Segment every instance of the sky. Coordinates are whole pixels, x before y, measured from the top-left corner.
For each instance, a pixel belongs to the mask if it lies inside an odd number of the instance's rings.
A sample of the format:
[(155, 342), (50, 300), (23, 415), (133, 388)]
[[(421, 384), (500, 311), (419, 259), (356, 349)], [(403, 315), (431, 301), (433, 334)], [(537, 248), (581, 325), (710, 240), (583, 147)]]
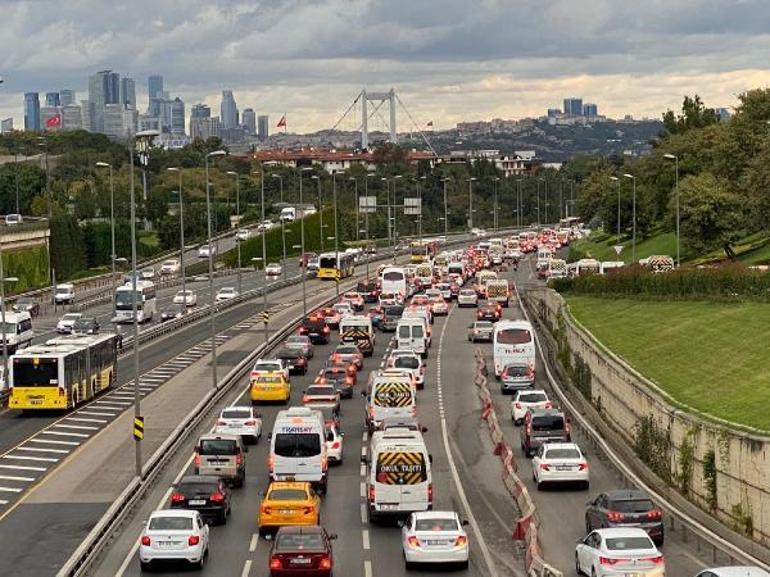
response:
[[(218, 115), (221, 89), (232, 89), (240, 109), (248, 107), (271, 117), (271, 132), (281, 114), (287, 113), (289, 132), (307, 132), (334, 126), (364, 86), (369, 91), (395, 90), (414, 120), (398, 108), (398, 131), (423, 127), (432, 120), (436, 129), (452, 128), (459, 121), (542, 116), (547, 108), (560, 108), (564, 97), (577, 96), (598, 104), (601, 115), (657, 118), (668, 108), (678, 109), (685, 94), (699, 93), (709, 107), (735, 106), (737, 93), (769, 85), (770, 3), (765, 0), (648, 0), (639, 3), (614, 0), (250, 0), (136, 0), (120, 3), (97, 0), (0, 0), (0, 118), (14, 117), (16, 128), (23, 126), (23, 92), (44, 92), (68, 88), (78, 91), (78, 99), (87, 98), (88, 75), (108, 68), (136, 79), (140, 113), (146, 108), (147, 75), (163, 74), (166, 90), (189, 105), (204, 101)], [(361, 122), (347, 115), (338, 128), (355, 130)], [(384, 120), (375, 115), (373, 128), (385, 128)]]

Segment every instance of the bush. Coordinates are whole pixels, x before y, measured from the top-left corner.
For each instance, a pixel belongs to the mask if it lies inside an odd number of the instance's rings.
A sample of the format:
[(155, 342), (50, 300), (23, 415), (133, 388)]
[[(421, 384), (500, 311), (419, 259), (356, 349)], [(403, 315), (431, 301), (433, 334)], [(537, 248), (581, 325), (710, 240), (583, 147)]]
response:
[(48, 285), (48, 250), (44, 245), (15, 251), (4, 252), (3, 259), (4, 273), (5, 277), (18, 277), (17, 282), (7, 284), (6, 289), (9, 293), (17, 294)]

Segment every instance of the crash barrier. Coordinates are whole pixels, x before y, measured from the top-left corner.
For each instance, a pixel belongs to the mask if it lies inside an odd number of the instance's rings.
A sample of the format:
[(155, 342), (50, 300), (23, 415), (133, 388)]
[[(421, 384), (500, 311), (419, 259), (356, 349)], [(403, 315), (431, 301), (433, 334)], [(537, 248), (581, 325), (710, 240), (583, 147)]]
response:
[(502, 479), (505, 487), (516, 503), (520, 514), (512, 538), (524, 544), (524, 562), (527, 575), (531, 577), (562, 577), (563, 573), (549, 565), (544, 560), (538, 537), (539, 522), (534, 504), (527, 489), (517, 474), (517, 465), (511, 448), (506, 442), (495, 411), (488, 385), (488, 371), (482, 351), (478, 349), (475, 354), (476, 364), (476, 372), (474, 380), (482, 406), (482, 419), (486, 422), (493, 445), (494, 454), (500, 457), (503, 468)]

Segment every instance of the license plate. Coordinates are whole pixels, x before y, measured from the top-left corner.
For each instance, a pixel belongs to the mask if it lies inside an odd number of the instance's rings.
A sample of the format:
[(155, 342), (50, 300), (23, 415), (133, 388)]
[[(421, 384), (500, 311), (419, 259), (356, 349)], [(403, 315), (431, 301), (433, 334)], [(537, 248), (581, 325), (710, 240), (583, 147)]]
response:
[(291, 560), (291, 564), (296, 565), (307, 565), (312, 563), (312, 559), (308, 558), (295, 558)]
[(397, 505), (393, 504), (383, 504), (379, 507), (381, 511), (392, 511), (397, 509)]
[(572, 470), (572, 467), (570, 466), (557, 466), (556, 469), (558, 471), (568, 471)]
[(192, 499), (194, 500), (189, 500), (188, 503), (191, 506), (202, 506), (206, 504), (206, 500), (204, 499)]
[(289, 515), (293, 514), (293, 510), (287, 509), (283, 509), (279, 510), (279, 513), (283, 515)]
[(177, 544), (173, 541), (158, 541), (158, 547), (161, 549), (170, 549), (175, 547), (176, 545)]

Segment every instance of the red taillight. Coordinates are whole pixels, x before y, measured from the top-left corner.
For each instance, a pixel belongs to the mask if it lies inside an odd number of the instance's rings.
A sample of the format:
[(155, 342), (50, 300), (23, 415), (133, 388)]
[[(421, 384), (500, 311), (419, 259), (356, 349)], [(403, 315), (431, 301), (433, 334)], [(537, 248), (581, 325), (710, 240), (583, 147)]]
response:
[(650, 562), (654, 564), (659, 565), (664, 563), (664, 558), (663, 554), (658, 556), (644, 559), (646, 561)]
[(271, 515), (272, 514), (272, 510), (270, 507), (263, 505), (262, 504), (261, 510), (261, 514), (267, 516)]
[(200, 466), (201, 460), (200, 455), (196, 450), (194, 457), (194, 464), (196, 467)]
[(65, 391), (63, 388), (59, 388), (58, 391), (58, 396), (60, 397), (64, 397), (65, 395)]
[(272, 473), (274, 469), (274, 457), (271, 453), (268, 458), (268, 468), (270, 473)]
[(242, 453), (238, 453), (236, 456), (236, 464), (239, 466), (243, 464), (244, 462), (244, 458)]
[(315, 511), (315, 508), (312, 506), (307, 506), (303, 508), (303, 514), (305, 515), (309, 515)]
[(545, 403), (545, 407), (543, 408), (550, 409), (552, 408), (552, 403), (549, 401)]
[(353, 379), (349, 377), (348, 376), (345, 380), (345, 383), (352, 386), (354, 383)]
[(467, 537), (465, 536), (458, 536), (456, 539), (454, 546), (457, 547), (465, 546), (467, 543)]
[(323, 332), (325, 333), (329, 333), (330, 331), (329, 327), (328, 326), (324, 326), (323, 328)]
[(540, 469), (544, 471), (550, 471), (550, 466), (549, 464), (541, 463), (539, 466)]
[(374, 502), (376, 498), (376, 494), (375, 487), (373, 486), (369, 486), (368, 489), (368, 499), (370, 502)]
[[(522, 409), (522, 407), (521, 403), (517, 402), (515, 404), (515, 408), (518, 409)], [(503, 373), (504, 376), (506, 376), (506, 373)]]
[(588, 464), (586, 463), (582, 463), (580, 464), (579, 465), (579, 471), (584, 471), (588, 469)]
[(601, 556), (600, 555), (599, 560), (599, 561), (601, 565), (605, 565), (612, 566), (616, 564), (621, 560), (617, 559), (613, 559)]
[(256, 425), (256, 421), (254, 420), (247, 420), (249, 421), (245, 421), (244, 425), (247, 426), (254, 426)]
[(192, 535), (188, 537), (188, 545), (190, 546), (194, 546), (199, 544), (200, 542), (200, 537), (196, 535)]
[(332, 445), (332, 449), (339, 449), (341, 445), (340, 441), (334, 441)]
[(653, 520), (660, 520), (662, 517), (662, 511), (658, 509), (653, 509), (655, 510), (649, 511), (646, 515), (648, 519)]
[(300, 327), (299, 332), (300, 335), (305, 335), (310, 331), (305, 327)]
[(151, 539), (150, 537), (145, 535), (141, 537), (141, 545), (146, 546), (150, 546), (151, 544)]
[(325, 556), (320, 559), (320, 561), (319, 565), (320, 569), (327, 570), (331, 569), (332, 565), (332, 561), (330, 557), (329, 556)]
[(184, 501), (186, 497), (182, 494), (178, 493), (174, 493), (171, 495), (171, 499), (172, 503), (179, 503)]
[(220, 503), (224, 501), (225, 497), (224, 495), (218, 492), (213, 494), (210, 497), (210, 501), (216, 503)]
[(623, 513), (619, 512), (612, 511), (608, 511), (607, 516), (608, 520), (613, 521), (623, 521), (625, 517)]
[(415, 536), (410, 536), (407, 541), (409, 546), (414, 548), (418, 548), (421, 544), (419, 539)]
[(433, 487), (432, 483), (428, 485), (428, 502), (431, 503), (432, 503), (433, 499)]
[(282, 563), (280, 559), (280, 558), (273, 556), (275, 557), (271, 557), (269, 564), (269, 568), (272, 569), (281, 569), (282, 567)]
[(217, 421), (217, 426), (223, 426), (227, 425), (227, 422), (221, 419)]

